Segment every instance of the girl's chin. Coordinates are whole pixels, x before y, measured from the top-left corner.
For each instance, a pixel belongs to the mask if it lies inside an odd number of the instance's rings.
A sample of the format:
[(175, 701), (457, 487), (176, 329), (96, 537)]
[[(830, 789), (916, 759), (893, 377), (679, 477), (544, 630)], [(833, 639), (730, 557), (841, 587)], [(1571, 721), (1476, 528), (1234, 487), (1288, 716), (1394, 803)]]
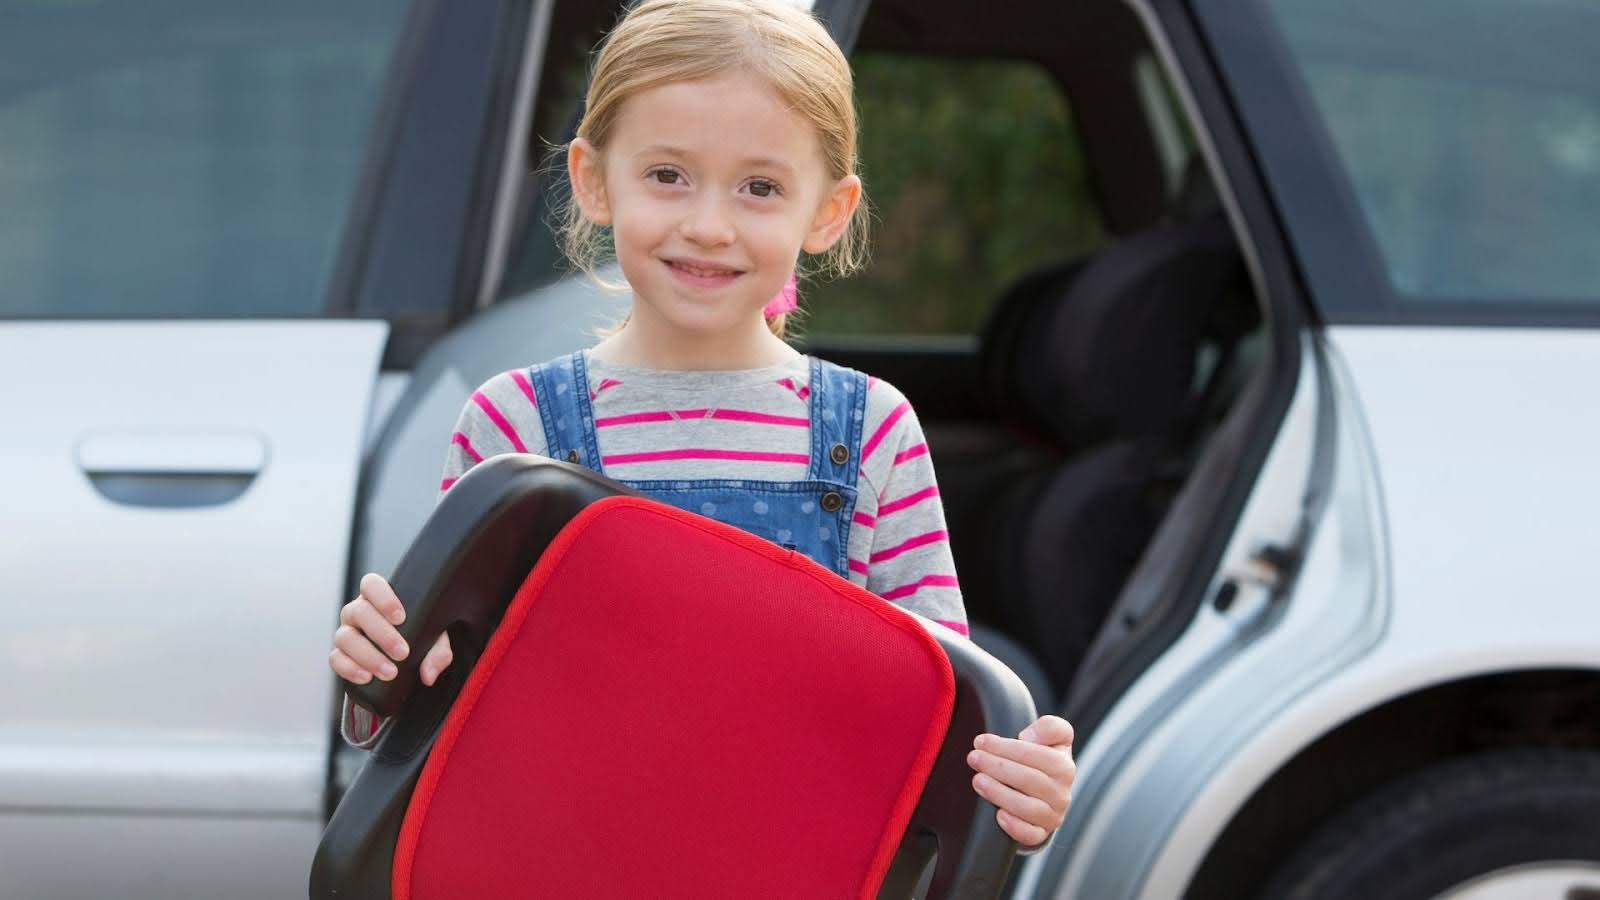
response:
[(761, 307), (736, 308), (725, 299), (715, 302), (705, 302), (674, 298), (665, 304), (635, 299), (637, 303), (649, 303), (655, 318), (673, 329), (700, 335), (705, 335), (735, 331), (750, 327), (755, 322), (761, 320)]

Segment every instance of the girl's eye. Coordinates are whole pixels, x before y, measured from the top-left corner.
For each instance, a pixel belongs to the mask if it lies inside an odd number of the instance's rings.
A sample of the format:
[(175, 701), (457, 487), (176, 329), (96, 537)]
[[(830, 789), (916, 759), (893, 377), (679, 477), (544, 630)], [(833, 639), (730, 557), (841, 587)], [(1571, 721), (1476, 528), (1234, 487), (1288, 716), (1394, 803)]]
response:
[(651, 172), (650, 176), (654, 178), (658, 183), (671, 185), (679, 183), (680, 177), (680, 173), (670, 169), (658, 169)]
[(753, 196), (762, 197), (768, 197), (773, 195), (779, 193), (779, 188), (775, 183), (763, 180), (757, 180), (752, 182), (748, 186), (750, 191)]

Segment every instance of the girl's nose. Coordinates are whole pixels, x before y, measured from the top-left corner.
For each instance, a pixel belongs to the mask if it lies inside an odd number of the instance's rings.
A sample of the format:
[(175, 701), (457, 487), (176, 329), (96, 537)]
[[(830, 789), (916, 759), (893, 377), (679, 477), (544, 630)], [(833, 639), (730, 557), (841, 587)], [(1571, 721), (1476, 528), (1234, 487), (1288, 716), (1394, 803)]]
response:
[(680, 224), (680, 229), (685, 238), (697, 244), (710, 247), (724, 246), (733, 242), (735, 235), (731, 216), (722, 201), (714, 193), (708, 192), (696, 200)]

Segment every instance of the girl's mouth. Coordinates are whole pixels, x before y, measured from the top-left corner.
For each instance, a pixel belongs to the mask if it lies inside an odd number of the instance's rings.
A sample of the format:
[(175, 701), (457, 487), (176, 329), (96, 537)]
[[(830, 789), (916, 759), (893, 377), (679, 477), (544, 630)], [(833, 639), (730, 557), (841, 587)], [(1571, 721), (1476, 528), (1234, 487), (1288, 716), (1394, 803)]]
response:
[(744, 273), (734, 268), (694, 260), (674, 259), (663, 259), (664, 264), (680, 279), (698, 287), (717, 287), (726, 285)]

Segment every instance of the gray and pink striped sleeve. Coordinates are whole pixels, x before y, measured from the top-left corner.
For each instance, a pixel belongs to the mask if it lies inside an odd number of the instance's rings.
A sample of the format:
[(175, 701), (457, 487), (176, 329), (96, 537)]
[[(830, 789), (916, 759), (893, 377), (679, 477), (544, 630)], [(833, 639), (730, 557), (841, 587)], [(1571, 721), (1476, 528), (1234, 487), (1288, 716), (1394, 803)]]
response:
[(852, 577), (858, 579), (864, 574), (867, 590), (966, 635), (967, 622), (934, 471), (923, 430), (907, 398), (891, 384), (875, 378), (869, 380), (857, 505), (850, 544)]
[(441, 494), (474, 465), (491, 456), (515, 452), (548, 455), (544, 433), (537, 406), (537, 400), (526, 370), (518, 369), (496, 375), (477, 388), (464, 405), (450, 439), (440, 485)]

